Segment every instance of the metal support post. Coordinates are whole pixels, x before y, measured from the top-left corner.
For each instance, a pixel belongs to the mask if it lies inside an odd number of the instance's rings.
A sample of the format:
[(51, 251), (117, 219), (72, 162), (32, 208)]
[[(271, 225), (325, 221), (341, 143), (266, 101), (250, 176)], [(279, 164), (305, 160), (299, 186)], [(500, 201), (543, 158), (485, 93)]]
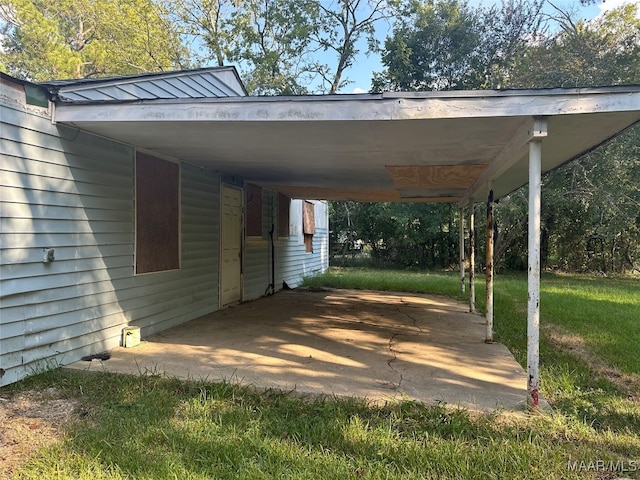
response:
[(459, 213), (459, 254), (460, 278), (461, 292), (465, 294), (465, 253), (464, 230), (464, 208), (460, 206)]
[(527, 321), (527, 365), (528, 387), (527, 406), (533, 410), (537, 410), (539, 403), (539, 389), (540, 385), (539, 364), (539, 324), (540, 302), (540, 225), (541, 203), (541, 169), (542, 145), (540, 140), (534, 139), (529, 142), (529, 202), (528, 225), (528, 298)]
[(470, 263), (469, 280), (469, 308), (471, 313), (476, 313), (475, 304), (475, 239), (474, 200), (470, 198), (469, 209), (469, 259)]

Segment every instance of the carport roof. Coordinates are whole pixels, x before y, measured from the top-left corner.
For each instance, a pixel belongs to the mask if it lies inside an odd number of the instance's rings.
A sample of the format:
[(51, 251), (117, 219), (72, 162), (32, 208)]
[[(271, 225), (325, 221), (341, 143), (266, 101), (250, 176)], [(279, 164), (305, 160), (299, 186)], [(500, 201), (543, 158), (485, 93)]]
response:
[(277, 190), (296, 198), (372, 201), (414, 201), (465, 202), (471, 198), (483, 199), (491, 186), (499, 199), (527, 182), (528, 142), (542, 141), (542, 171), (548, 171), (596, 147), (640, 121), (640, 85), (629, 86), (565, 89), (487, 91), (467, 91), (285, 97), (249, 97), (166, 99), (109, 102), (57, 103), (54, 121), (77, 127), (164, 156), (173, 157), (192, 164), (212, 168)]

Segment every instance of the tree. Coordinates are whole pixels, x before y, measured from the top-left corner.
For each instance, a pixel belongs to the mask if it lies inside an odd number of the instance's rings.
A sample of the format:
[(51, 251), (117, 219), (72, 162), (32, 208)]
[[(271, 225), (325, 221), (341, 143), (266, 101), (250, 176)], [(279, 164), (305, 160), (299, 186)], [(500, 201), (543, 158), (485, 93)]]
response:
[(574, 20), (569, 13), (559, 10), (555, 17), (560, 27), (559, 31), (555, 34), (532, 43), (515, 62), (510, 73), (509, 86), (516, 88), (565, 87), (612, 85), (640, 82), (640, 20), (638, 16), (639, 5), (629, 3), (617, 9), (611, 10), (600, 17), (589, 22), (582, 20)]
[(248, 90), (254, 94), (269, 95), (288, 95), (305, 94), (308, 90), (305, 84), (308, 79), (310, 62), (308, 58), (312, 36), (317, 30), (315, 19), (318, 13), (315, 3), (306, 1), (262, 0), (250, 0), (243, 3), (244, 10), (236, 15), (236, 20), (242, 20), (236, 24), (243, 42), (237, 44), (233, 54), (229, 59), (247, 67), (244, 77)]
[(4, 24), (4, 34), (0, 62), (4, 70), (15, 76), (32, 80), (47, 80), (55, 78), (82, 78), (152, 71), (160, 71), (185, 66), (186, 52), (173, 28), (167, 21), (165, 13), (151, 0), (7, 0), (0, 8), (0, 15)]
[[(416, 91), (489, 88), (502, 85), (508, 76), (509, 68), (526, 45), (528, 38), (533, 38), (541, 26), (540, 3), (515, 0), (505, 2), (499, 7), (472, 7), (464, 0), (431, 0), (427, 2), (411, 1), (405, 8), (391, 35), (386, 39), (382, 59), (385, 70), (376, 74), (372, 85), (375, 91), (390, 90)], [(380, 206), (380, 210), (394, 213), (398, 231), (385, 239), (387, 258), (404, 266), (415, 265), (422, 267), (449, 267), (457, 261), (458, 209), (444, 204), (406, 204), (394, 206)], [(510, 235), (515, 235), (519, 230), (512, 229)], [(508, 239), (507, 234), (497, 238)], [(504, 242), (498, 245), (510, 246)]]
[[(173, 12), (173, 17), (185, 36), (203, 44), (208, 54), (204, 56), (204, 62), (212, 60), (219, 65), (233, 63), (238, 66), (250, 92), (254, 94), (301, 94), (311, 92), (335, 93), (346, 84), (345, 75), (360, 52), (358, 45), (364, 39), (368, 41), (368, 52), (376, 46), (374, 32), (377, 23), (391, 16), (396, 0), (243, 0), (167, 0)], [(333, 60), (328, 60), (325, 52), (333, 53)]]
[(541, 1), (510, 0), (503, 3), (501, 7), (472, 7), (464, 0), (431, 0), (425, 3), (413, 0), (408, 5), (390, 37), (386, 39), (382, 60), (385, 70), (374, 74), (373, 91), (391, 90), (412, 91), (492, 88), (501, 87), (508, 66), (525, 46), (526, 39), (532, 37), (539, 31), (541, 22)]
[(247, 20), (233, 22), (240, 10), (238, 0), (166, 0), (167, 9), (171, 12), (171, 21), (178, 26), (180, 34), (184, 36), (188, 44), (195, 45), (193, 49), (198, 50), (197, 44), (203, 43), (208, 52), (204, 61), (213, 60), (217, 66), (223, 66), (228, 64), (235, 51), (240, 39), (240, 26)]
[(167, 0), (172, 12), (172, 18), (186, 38), (197, 39), (191, 43), (203, 46), (206, 52), (202, 57), (202, 63), (213, 61), (219, 66), (233, 64), (237, 66), (249, 92), (256, 95), (295, 94), (307, 94), (312, 36), (317, 29), (317, 7), (314, 2), (303, 0), (297, 2), (289, 0)]
[[(542, 224), (542, 233), (547, 247), (542, 251), (545, 266), (576, 271), (620, 272), (627, 270), (640, 270), (640, 225), (638, 214), (640, 210), (640, 127), (636, 126), (607, 145), (548, 174), (544, 177)], [(510, 73), (511, 86), (528, 88), (593, 86), (632, 83), (640, 83), (640, 22), (637, 5), (628, 4), (607, 13), (592, 22), (576, 21), (567, 13), (559, 10), (557, 16), (561, 27), (557, 34), (535, 43), (518, 59)], [(500, 208), (504, 223), (517, 222), (515, 216)], [(513, 238), (514, 245), (521, 241)]]
[[(531, 15), (521, 15), (515, 2), (506, 3), (499, 9), (473, 9), (459, 0), (437, 0), (425, 4), (413, 3), (404, 20), (399, 23), (385, 43), (383, 62), (386, 68), (374, 77), (374, 88), (410, 90), (505, 87), (511, 88), (568, 87), (630, 83), (640, 83), (640, 24), (637, 5), (627, 5), (611, 11), (591, 22), (574, 20), (571, 14), (558, 10), (553, 17), (558, 26), (555, 34), (547, 35), (540, 20), (539, 4), (527, 4)], [(542, 241), (543, 266), (578, 271), (616, 272), (640, 269), (640, 127), (636, 126), (607, 145), (546, 175), (543, 180)], [(527, 186), (502, 199), (495, 209), (496, 231), (495, 258), (496, 266), (519, 269), (526, 267)], [(448, 213), (441, 207), (440, 213), (429, 213), (441, 219)], [(434, 219), (424, 219), (425, 224), (434, 223)]]
[(314, 39), (318, 47), (324, 51), (331, 51), (334, 55), (335, 65), (319, 62), (315, 62), (315, 71), (321, 78), (324, 85), (323, 91), (330, 94), (335, 93), (349, 82), (344, 77), (346, 70), (352, 66), (359, 53), (358, 44), (364, 38), (367, 42), (367, 54), (377, 50), (378, 41), (375, 35), (375, 28), (377, 24), (394, 16), (398, 11), (399, 2), (391, 0), (338, 0), (330, 2), (318, 1), (314, 3), (318, 6), (320, 27)]

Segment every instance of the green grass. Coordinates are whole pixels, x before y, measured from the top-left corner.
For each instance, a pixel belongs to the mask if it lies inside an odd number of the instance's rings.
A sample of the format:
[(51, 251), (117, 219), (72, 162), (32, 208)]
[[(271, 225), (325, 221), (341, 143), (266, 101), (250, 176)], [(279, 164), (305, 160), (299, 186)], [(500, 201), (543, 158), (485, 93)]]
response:
[[(443, 405), (427, 406), (412, 402), (373, 406), (357, 399), (325, 397), (303, 398), (275, 391), (261, 391), (225, 383), (185, 382), (156, 375), (126, 376), (49, 371), (8, 388), (6, 393), (55, 386), (63, 396), (79, 401), (79, 417), (66, 433), (64, 441), (37, 453), (14, 478), (143, 479), (273, 479), (404, 479), (498, 479), (613, 478), (611, 468), (601, 472), (568, 470), (568, 462), (611, 462), (640, 470), (640, 391), (635, 400), (576, 352), (562, 350), (542, 330), (541, 355), (543, 390), (554, 406), (553, 414), (514, 419), (497, 414), (475, 415)], [(583, 339), (586, 350), (601, 356), (603, 364), (638, 377), (638, 335), (640, 301), (637, 280), (545, 275), (542, 282), (542, 324), (553, 324)], [(460, 293), (457, 274), (423, 273), (339, 269), (307, 281), (308, 285), (436, 293), (466, 300)], [(526, 276), (497, 276), (495, 314), (496, 335), (523, 363), (526, 352)], [(480, 278), (477, 291), (478, 305), (482, 309), (484, 289)], [(638, 479), (638, 471), (626, 471), (619, 475)], [(615, 335), (600, 335), (612, 327)]]
[(435, 272), (411, 272), (385, 269), (355, 268), (334, 268), (325, 273), (304, 279), (304, 285), (310, 287), (319, 287), (364, 289), (386, 291), (397, 291), (419, 293), (427, 293), (445, 295), (462, 300), (468, 298), (461, 294), (458, 274), (454, 274)]
[(412, 402), (373, 406), (357, 399), (301, 398), (274, 391), (257, 392), (248, 388), (224, 383), (184, 382), (152, 375), (136, 377), (64, 372), (57, 370), (26, 381), (19, 388), (39, 388), (53, 384), (66, 395), (80, 400), (82, 416), (69, 430), (63, 443), (40, 451), (14, 478), (145, 479), (201, 479), (210, 478), (233, 479), (325, 479), (482, 478), (582, 478), (581, 473), (567, 470), (567, 461), (598, 459), (615, 462), (640, 456), (640, 440), (632, 435), (612, 434), (594, 435), (590, 426), (577, 424), (563, 417), (535, 417), (525, 421), (498, 420), (496, 415), (473, 416), (462, 410), (450, 410), (441, 405), (427, 406)]

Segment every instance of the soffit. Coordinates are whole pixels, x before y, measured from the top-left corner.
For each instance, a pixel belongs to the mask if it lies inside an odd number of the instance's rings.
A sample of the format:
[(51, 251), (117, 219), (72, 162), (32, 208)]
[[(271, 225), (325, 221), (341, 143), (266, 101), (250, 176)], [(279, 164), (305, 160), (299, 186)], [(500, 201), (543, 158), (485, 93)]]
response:
[(545, 118), (547, 133), (543, 139), (543, 171), (548, 171), (600, 144), (640, 120), (640, 86), (574, 90), (483, 92), (441, 92), (431, 95), (400, 94), (308, 97), (243, 98), (194, 101), (142, 102), (118, 105), (58, 105), (56, 120), (163, 155), (244, 178), (248, 181), (275, 188), (293, 197), (372, 201), (457, 201), (470, 196), (483, 201), (490, 183), (498, 198), (527, 183), (527, 132), (533, 130), (536, 118)]

